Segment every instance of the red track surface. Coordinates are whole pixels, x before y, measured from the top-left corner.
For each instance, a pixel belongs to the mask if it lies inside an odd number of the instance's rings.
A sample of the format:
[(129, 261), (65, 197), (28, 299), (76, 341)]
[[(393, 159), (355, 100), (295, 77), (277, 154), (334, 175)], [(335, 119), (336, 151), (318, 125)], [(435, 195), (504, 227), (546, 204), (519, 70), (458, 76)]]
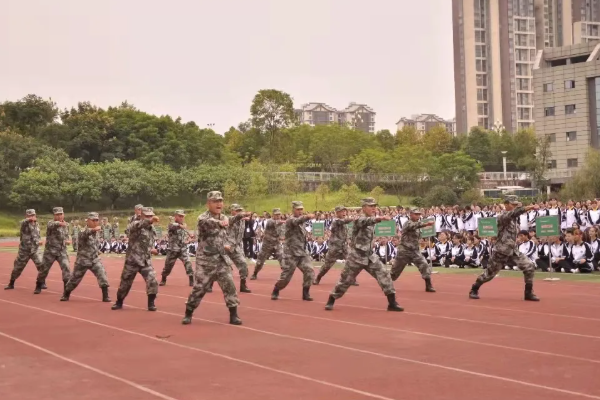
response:
[[(364, 272), (359, 277), (360, 287), (352, 287), (331, 313), (322, 308), (340, 272), (334, 269), (311, 292), (316, 301), (310, 303), (301, 301), (301, 275), (299, 271), (276, 303), (269, 298), (280, 268), (266, 267), (257, 280), (248, 282), (254, 293), (241, 295), (240, 317), (245, 321), (242, 327), (229, 326), (228, 313), (218, 286), (201, 303), (190, 326), (180, 324), (189, 290), (182, 266), (178, 263), (166, 286), (159, 289), (156, 314), (146, 311), (145, 285), (139, 275), (122, 311), (110, 311), (110, 304), (100, 303), (100, 291), (92, 274), (88, 273), (68, 303), (58, 302), (62, 288), (59, 266), (54, 266), (47, 282), (49, 289), (33, 296), (35, 269), (30, 262), (14, 291), (0, 291), (0, 391), (2, 399), (168, 399), (185, 400), (208, 399), (323, 399), (329, 400), (378, 399), (543, 400), (600, 399), (600, 292), (597, 285), (568, 282), (536, 282), (536, 292), (543, 300), (539, 303), (522, 302), (523, 283), (517, 279), (499, 278), (482, 288), (479, 302), (466, 298), (473, 276), (434, 275), (437, 294), (424, 293), (421, 277), (409, 272), (396, 283), (399, 301), (407, 310), (403, 313), (385, 312), (386, 300), (374, 280)], [(104, 258), (114, 301), (123, 258)], [(7, 282), (15, 254), (0, 252), (0, 281)], [(154, 263), (159, 276), (164, 262), (158, 258)]]

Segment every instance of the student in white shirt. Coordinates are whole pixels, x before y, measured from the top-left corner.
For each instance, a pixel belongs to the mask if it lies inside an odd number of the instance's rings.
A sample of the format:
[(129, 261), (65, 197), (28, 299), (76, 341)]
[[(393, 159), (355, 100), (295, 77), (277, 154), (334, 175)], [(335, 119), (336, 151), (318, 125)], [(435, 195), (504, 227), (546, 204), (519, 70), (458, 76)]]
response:
[(449, 253), (446, 258), (445, 267), (448, 268), (464, 268), (464, 246), (462, 243), (463, 237), (459, 234), (455, 234), (452, 239), (452, 246)]
[(464, 261), (464, 268), (478, 268), (480, 263), (479, 262), (479, 255), (477, 249), (474, 244), (474, 240), (473, 237), (468, 237), (466, 246), (463, 251)]
[[(591, 273), (593, 270), (593, 266), (592, 262), (594, 257), (591, 248), (589, 244), (583, 241), (583, 235), (580, 229), (574, 229), (572, 235), (572, 244), (570, 253), (566, 260), (568, 265), (568, 272), (577, 273)], [(566, 266), (564, 270), (567, 270)]]
[(588, 243), (591, 249), (594, 256), (592, 263), (594, 267), (594, 270), (599, 271), (600, 251), (600, 240), (598, 237), (598, 232), (596, 227), (593, 226), (589, 228), (584, 232), (584, 241)]

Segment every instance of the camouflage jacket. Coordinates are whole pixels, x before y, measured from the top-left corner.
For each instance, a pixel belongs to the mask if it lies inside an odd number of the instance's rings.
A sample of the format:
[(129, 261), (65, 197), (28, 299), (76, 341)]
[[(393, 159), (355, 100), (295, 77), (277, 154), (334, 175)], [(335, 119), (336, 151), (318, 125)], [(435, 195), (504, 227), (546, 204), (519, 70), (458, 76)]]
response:
[(402, 226), (402, 234), (400, 242), (398, 247), (403, 249), (410, 250), (418, 251), (420, 248), (419, 241), (421, 237), (420, 229), (427, 225), (421, 221), (414, 222), (409, 220)]
[(153, 247), (153, 227), (150, 220), (142, 219), (144, 220), (136, 220), (129, 224), (128, 228), (129, 232), (129, 246), (126, 252), (126, 264), (141, 265), (151, 265), (151, 255), (150, 251)]
[(89, 228), (86, 227), (78, 232), (78, 245), (77, 252), (76, 263), (85, 266), (91, 266), (93, 262), (99, 260), (98, 251), (98, 243), (97, 232)]
[(68, 223), (65, 222), (65, 226), (60, 226), (61, 222), (57, 221), (49, 221), (47, 225), (46, 236), (45, 252), (55, 255), (59, 255), (63, 253), (66, 253), (67, 249), (66, 241), (68, 240), (69, 236), (69, 230)]
[(21, 226), (19, 234), (20, 240), (20, 244), (19, 246), (20, 250), (31, 251), (37, 251), (39, 246), (40, 238), (40, 231), (39, 226), (37, 222), (31, 222), (26, 219), (21, 221), (20, 227)]
[(310, 219), (306, 216), (302, 216), (297, 218), (292, 217), (285, 221), (285, 231), (284, 254), (296, 257), (301, 257), (307, 255), (306, 246), (306, 232), (304, 228), (304, 223)]
[(226, 220), (228, 216), (222, 215), (212, 215), (208, 210), (199, 216), (197, 222), (198, 246), (196, 256), (198, 261), (204, 264), (209, 264), (213, 266), (221, 265), (223, 262), (228, 263), (232, 262), (227, 255), (224, 246), (228, 244), (227, 228), (221, 225), (221, 221)]
[(327, 242), (327, 244), (330, 250), (337, 250), (344, 249), (347, 244), (348, 234), (348, 230), (346, 225), (353, 222), (355, 220), (348, 218), (343, 219), (334, 219), (331, 224), (331, 234)]
[(525, 207), (518, 207), (509, 212), (499, 215), (497, 219), (498, 231), (497, 240), (494, 249), (494, 253), (501, 255), (509, 256), (517, 252), (516, 240), (519, 229), (517, 222), (517, 220), (525, 211)]
[(137, 214), (135, 214), (128, 218), (128, 224), (124, 232), (125, 235), (129, 235), (129, 225), (133, 222), (139, 219)]
[(186, 230), (178, 223), (173, 222), (168, 224), (168, 228), (169, 250), (173, 252), (180, 252), (187, 251), (188, 248), (185, 242), (187, 235)]
[(245, 226), (244, 216), (243, 213), (238, 213), (238, 214), (229, 218), (229, 225), (227, 229), (228, 233), (228, 244), (232, 247), (232, 251), (234, 251), (241, 246), (243, 238)]
[(113, 223), (111, 226), (111, 236), (116, 238), (117, 239), (118, 239), (119, 233), (119, 223)]
[(263, 237), (263, 241), (262, 246), (275, 247), (280, 245), (280, 240), (284, 235), (283, 229), (284, 223), (277, 221), (273, 219), (269, 219), (266, 223)]
[(361, 265), (368, 265), (369, 261), (375, 262), (379, 257), (372, 252), (372, 243), (374, 235), (374, 226), (382, 219), (375, 217), (370, 217), (362, 216), (352, 222), (354, 222), (352, 231), (351, 244), (348, 256), (348, 261), (354, 262)]

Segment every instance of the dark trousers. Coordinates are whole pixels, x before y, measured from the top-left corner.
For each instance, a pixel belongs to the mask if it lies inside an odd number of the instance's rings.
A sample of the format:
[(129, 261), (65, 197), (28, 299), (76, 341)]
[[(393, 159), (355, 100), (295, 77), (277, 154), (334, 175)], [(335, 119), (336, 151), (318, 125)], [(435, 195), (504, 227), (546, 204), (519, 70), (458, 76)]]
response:
[(558, 269), (563, 269), (564, 267), (565, 272), (570, 272), (573, 270), (578, 269), (582, 273), (590, 273), (592, 272), (592, 268), (590, 268), (589, 264), (581, 264), (575, 263), (570, 260), (561, 260), (558, 264)]
[(464, 267), (464, 256), (456, 256), (454, 261), (452, 261), (452, 256), (450, 255), (449, 254), (446, 258), (445, 263), (445, 267), (448, 268), (449, 268), (449, 266), (453, 264), (458, 266), (462, 268)]
[(242, 239), (244, 255), (248, 258), (252, 259), (256, 259), (256, 255), (254, 251), (254, 237), (250, 237), (246, 238), (246, 237)]

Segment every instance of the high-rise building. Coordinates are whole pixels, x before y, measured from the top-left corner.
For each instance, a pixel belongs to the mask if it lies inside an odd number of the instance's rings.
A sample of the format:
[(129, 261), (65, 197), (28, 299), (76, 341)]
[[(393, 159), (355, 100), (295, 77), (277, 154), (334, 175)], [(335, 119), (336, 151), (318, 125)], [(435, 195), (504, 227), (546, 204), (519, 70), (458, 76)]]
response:
[(419, 115), (413, 115), (409, 118), (405, 117), (401, 118), (396, 124), (397, 126), (397, 130), (401, 130), (405, 127), (412, 127), (421, 135), (433, 128), (439, 126), (441, 126), (445, 128), (447, 132), (454, 136), (456, 135), (456, 124), (455, 120), (446, 120), (434, 114), (421, 114)]
[(600, 38), (600, 0), (535, 0), (536, 36), (537, 48), (540, 49), (551, 47), (559, 47), (599, 40)]
[(472, 126), (480, 126), (488, 129), (497, 124), (502, 124), (511, 132), (530, 127), (533, 123), (533, 99), (532, 68), (536, 55), (536, 25), (534, 9), (534, 0), (453, 0), (454, 65), (456, 114), (456, 129), (459, 134), (465, 134)]

